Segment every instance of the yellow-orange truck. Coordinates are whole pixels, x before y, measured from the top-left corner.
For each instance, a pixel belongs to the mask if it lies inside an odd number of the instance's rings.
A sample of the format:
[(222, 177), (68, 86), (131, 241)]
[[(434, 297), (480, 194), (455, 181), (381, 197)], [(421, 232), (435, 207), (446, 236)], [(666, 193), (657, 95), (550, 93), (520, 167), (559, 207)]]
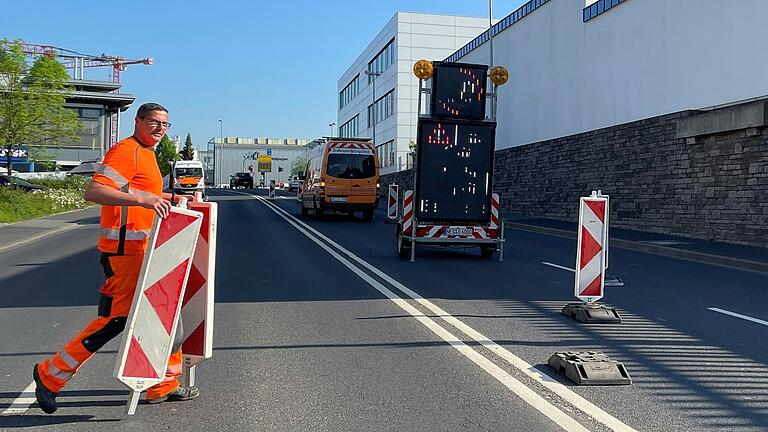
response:
[(305, 170), (304, 184), (299, 193), (299, 201), (302, 215), (307, 216), (311, 210), (317, 219), (327, 211), (345, 212), (350, 215), (361, 210), (364, 221), (371, 221), (379, 202), (379, 165), (374, 148), (369, 139), (332, 138), (312, 149)]

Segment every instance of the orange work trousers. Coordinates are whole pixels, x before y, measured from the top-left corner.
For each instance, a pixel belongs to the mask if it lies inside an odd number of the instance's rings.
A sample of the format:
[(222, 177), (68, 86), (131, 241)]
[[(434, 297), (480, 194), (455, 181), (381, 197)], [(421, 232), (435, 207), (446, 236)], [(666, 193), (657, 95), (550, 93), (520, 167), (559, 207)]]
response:
[[(125, 327), (143, 261), (143, 255), (123, 255), (101, 254), (101, 263), (107, 279), (100, 289), (99, 316), (88, 324), (81, 332), (67, 343), (62, 350), (39, 364), (38, 371), (42, 383), (53, 392), (58, 393), (77, 372), (82, 365), (97, 351), (108, 342), (121, 333)], [(147, 389), (147, 399), (153, 399), (162, 397), (179, 387), (178, 377), (182, 374), (182, 354), (180, 350), (170, 356), (164, 381)]]

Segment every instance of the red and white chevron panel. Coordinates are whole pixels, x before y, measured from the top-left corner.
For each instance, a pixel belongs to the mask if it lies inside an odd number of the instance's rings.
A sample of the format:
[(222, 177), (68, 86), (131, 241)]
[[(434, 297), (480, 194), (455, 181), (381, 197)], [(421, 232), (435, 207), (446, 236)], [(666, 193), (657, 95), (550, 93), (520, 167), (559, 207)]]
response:
[(213, 202), (198, 202), (188, 203), (188, 209), (200, 212), (203, 216), (192, 265), (184, 294), (181, 313), (185, 334), (182, 349), (186, 365), (192, 366), (212, 357), (214, 312), (214, 291), (216, 244), (217, 204)]
[(407, 190), (404, 192), (403, 207), (403, 232), (406, 234), (411, 234), (413, 227), (414, 216), (413, 205), (413, 190)]
[(390, 219), (397, 219), (399, 215), (398, 206), (399, 190), (399, 186), (396, 184), (390, 184), (388, 190), (387, 213), (387, 217)]
[(121, 381), (135, 391), (141, 391), (162, 381), (164, 377), (180, 313), (180, 307), (191, 266), (203, 216), (200, 212), (174, 207), (169, 216), (163, 219), (156, 218), (151, 231), (148, 245), (118, 356), (115, 375)]
[(606, 197), (582, 197), (580, 201), (579, 226), (574, 296), (585, 302), (595, 302), (604, 296), (604, 285), (606, 250), (608, 234), (607, 213), (608, 209)]
[(329, 144), (329, 148), (355, 149), (367, 149), (372, 150), (373, 148), (372, 144), (368, 143), (360, 142), (333, 142)]
[(499, 195), (493, 192), (491, 203), (491, 221), (489, 227), (491, 229), (498, 229), (499, 225), (499, 214), (500, 204)]

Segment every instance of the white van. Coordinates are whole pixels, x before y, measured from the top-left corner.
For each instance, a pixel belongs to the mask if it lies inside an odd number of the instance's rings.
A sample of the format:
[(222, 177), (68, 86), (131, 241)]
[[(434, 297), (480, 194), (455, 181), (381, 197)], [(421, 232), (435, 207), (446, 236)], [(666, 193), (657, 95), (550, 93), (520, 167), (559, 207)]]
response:
[(173, 188), (176, 193), (191, 195), (195, 192), (202, 192), (205, 196), (205, 186), (203, 165), (201, 161), (190, 160), (192, 161), (183, 160), (175, 162), (173, 176), (174, 183)]

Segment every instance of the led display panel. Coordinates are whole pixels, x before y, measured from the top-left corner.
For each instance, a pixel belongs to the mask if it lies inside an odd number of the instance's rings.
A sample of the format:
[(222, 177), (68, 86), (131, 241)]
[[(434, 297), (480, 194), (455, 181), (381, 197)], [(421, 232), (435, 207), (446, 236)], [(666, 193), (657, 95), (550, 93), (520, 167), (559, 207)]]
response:
[(486, 223), (490, 218), (490, 208), (496, 123), (486, 122), (420, 118), (419, 122), (417, 142), (416, 216), (420, 222), (473, 222)]
[(431, 100), (431, 116), (443, 118), (455, 118), (477, 120), (484, 120), (486, 111), (486, 88), (488, 67), (484, 65), (478, 65), (455, 63), (434, 62), (434, 71), (432, 79)]

